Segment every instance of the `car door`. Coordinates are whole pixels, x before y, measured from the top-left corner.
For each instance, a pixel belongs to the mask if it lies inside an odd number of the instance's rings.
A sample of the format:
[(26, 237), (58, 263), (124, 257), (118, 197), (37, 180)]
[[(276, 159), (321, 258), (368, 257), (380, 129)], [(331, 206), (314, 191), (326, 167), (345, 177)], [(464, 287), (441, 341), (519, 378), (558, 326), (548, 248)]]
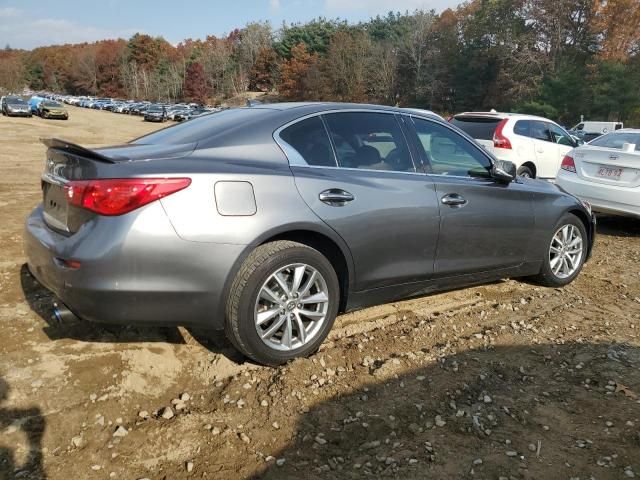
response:
[(548, 123), (540, 120), (533, 120), (531, 123), (531, 136), (534, 142), (537, 170), (537, 177), (542, 178), (554, 178), (557, 171), (558, 165), (556, 161), (557, 155), (557, 147), (552, 138)]
[(433, 183), (416, 168), (402, 129), (395, 114), (369, 111), (344, 111), (308, 117), (276, 132), (276, 136), (288, 157), (298, 190), (309, 207), (345, 240), (351, 251), (355, 270), (354, 289), (358, 291), (420, 281), (432, 276), (439, 224), (439, 211)]
[(468, 273), (494, 270), (516, 266), (525, 261), (535, 223), (532, 200), (532, 195), (523, 184), (517, 182), (505, 183), (491, 177), (492, 161), (482, 149), (460, 134), (447, 126), (433, 121), (412, 117), (417, 142), (426, 163), (427, 175), (434, 183), (439, 204), (441, 221), (434, 271), (434, 275), (443, 277)]

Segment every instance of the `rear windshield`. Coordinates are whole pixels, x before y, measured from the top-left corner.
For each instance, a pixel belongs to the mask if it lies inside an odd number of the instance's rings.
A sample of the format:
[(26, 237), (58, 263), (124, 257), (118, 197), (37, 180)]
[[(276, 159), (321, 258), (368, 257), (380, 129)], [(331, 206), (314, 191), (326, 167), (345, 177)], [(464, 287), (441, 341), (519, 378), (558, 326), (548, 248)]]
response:
[(252, 122), (259, 118), (268, 114), (273, 110), (254, 108), (240, 108), (236, 109), (232, 109), (196, 118), (155, 132), (137, 139), (131, 142), (135, 144), (183, 144), (199, 142), (213, 135), (248, 122)]
[(492, 140), (496, 128), (501, 119), (495, 118), (473, 117), (454, 117), (450, 123), (456, 126), (475, 139), (482, 140)]
[(640, 133), (622, 132), (616, 132), (603, 135), (591, 141), (589, 145), (601, 147), (621, 149), (625, 143), (634, 144), (636, 151), (640, 151)]

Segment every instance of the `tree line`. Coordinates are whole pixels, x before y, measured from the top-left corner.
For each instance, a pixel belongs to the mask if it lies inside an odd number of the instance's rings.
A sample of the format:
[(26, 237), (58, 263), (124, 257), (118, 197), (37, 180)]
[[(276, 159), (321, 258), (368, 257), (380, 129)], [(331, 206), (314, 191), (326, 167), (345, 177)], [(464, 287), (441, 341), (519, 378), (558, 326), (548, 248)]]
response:
[(222, 37), (209, 36), (203, 40), (188, 39), (174, 46), (162, 38), (137, 33), (128, 40), (119, 39), (79, 44), (42, 47), (27, 51), (9, 49), (0, 52), (0, 87), (13, 92), (27, 86), (35, 90), (161, 101), (187, 100), (202, 103), (218, 103), (227, 98), (249, 91), (277, 92), (281, 100), (323, 100), (380, 103), (427, 108), (442, 113), (491, 109), (539, 114), (570, 124), (580, 117), (640, 122), (640, 0), (473, 0), (439, 14), (425, 10), (401, 13), (391, 12), (354, 25), (339, 19), (319, 18), (306, 23), (286, 25), (274, 30), (268, 22), (251, 23)]

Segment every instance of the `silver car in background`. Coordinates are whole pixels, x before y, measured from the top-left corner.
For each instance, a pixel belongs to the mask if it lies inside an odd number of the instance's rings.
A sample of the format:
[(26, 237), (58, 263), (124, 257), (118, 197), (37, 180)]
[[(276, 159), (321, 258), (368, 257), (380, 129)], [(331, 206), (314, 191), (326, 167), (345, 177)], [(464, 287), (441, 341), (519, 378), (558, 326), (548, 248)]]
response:
[(48, 139), (46, 165), (42, 178), (43, 201), (26, 220), (25, 245), (30, 272), (78, 317), (91, 321), (126, 324), (183, 325), (224, 329), (231, 342), (248, 357), (270, 366), (313, 353), (327, 335), (338, 313), (444, 289), (512, 277), (532, 277), (544, 285), (559, 287), (573, 281), (589, 256), (594, 239), (595, 222), (588, 206), (548, 182), (516, 178), (514, 164), (498, 161), (457, 128), (431, 114), (380, 106), (321, 103), (291, 103), (227, 110), (164, 129), (119, 146), (91, 150), (62, 140)]

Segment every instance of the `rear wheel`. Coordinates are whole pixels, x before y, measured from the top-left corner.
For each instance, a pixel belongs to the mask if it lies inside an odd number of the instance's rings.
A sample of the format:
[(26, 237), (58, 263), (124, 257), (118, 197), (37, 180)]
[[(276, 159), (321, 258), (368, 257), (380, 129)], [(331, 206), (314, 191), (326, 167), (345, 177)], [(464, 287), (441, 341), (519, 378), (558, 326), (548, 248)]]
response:
[(583, 223), (574, 214), (566, 214), (560, 220), (554, 229), (547, 247), (546, 253), (540, 273), (533, 279), (543, 285), (553, 287), (560, 287), (571, 283), (580, 272), (586, 258), (588, 237)]
[(517, 175), (520, 176), (527, 178), (534, 178), (534, 176), (533, 172), (531, 168), (526, 166), (521, 166), (517, 171)]
[(226, 333), (232, 343), (245, 355), (262, 364), (277, 365), (297, 357), (304, 357), (316, 351), (331, 329), (338, 311), (339, 297), (339, 284), (336, 273), (328, 260), (318, 251), (305, 245), (289, 241), (275, 241), (256, 248), (243, 263), (232, 285), (226, 311)]

